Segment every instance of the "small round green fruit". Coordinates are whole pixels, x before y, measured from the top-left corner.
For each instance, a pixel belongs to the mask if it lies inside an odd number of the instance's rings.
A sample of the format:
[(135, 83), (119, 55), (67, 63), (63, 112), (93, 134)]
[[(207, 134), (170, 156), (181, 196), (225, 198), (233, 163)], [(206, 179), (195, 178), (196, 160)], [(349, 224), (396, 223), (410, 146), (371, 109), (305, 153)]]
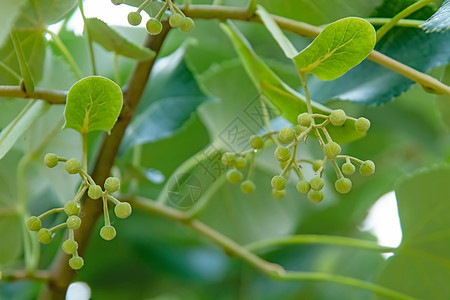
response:
[(257, 150), (263, 148), (264, 144), (264, 143), (263, 139), (259, 136), (254, 135), (250, 137), (250, 144), (252, 148)]
[(313, 190), (319, 191), (323, 189), (324, 185), (324, 181), (321, 177), (317, 176), (316, 176), (310, 180), (310, 185)]
[(101, 198), (103, 194), (102, 188), (98, 185), (91, 185), (88, 190), (88, 195), (91, 199), (95, 200)]
[(344, 110), (340, 109), (336, 109), (338, 110), (333, 110), (331, 114), (330, 115), (330, 121), (332, 125), (337, 126), (342, 126), (345, 122), (347, 118), (346, 114), (345, 114)]
[(303, 113), (298, 116), (298, 124), (302, 126), (308, 127), (310, 126), (312, 121), (313, 121), (311, 114), (307, 113)]
[(62, 245), (62, 249), (66, 254), (70, 255), (74, 255), (78, 249), (78, 244), (76, 241), (72, 240), (69, 239), (69, 240), (64, 241)]
[(256, 188), (255, 184), (253, 182), (249, 180), (246, 180), (242, 182), (240, 187), (242, 192), (246, 194), (253, 194)]
[(53, 234), (49, 229), (45, 228), (41, 228), (38, 232), (38, 238), (39, 242), (43, 243), (44, 244), (48, 244), (52, 241), (53, 237)]
[(42, 225), (41, 221), (38, 217), (34, 216), (32, 216), (28, 218), (26, 224), (27, 224), (27, 228), (31, 231), (38, 231), (40, 230)]
[(133, 26), (136, 26), (140, 24), (142, 20), (142, 16), (137, 12), (130, 12), (128, 15), (128, 23)]
[(235, 155), (232, 153), (230, 152), (226, 152), (222, 155), (221, 160), (222, 164), (227, 167), (230, 167), (234, 165), (235, 161)]
[(116, 235), (116, 231), (114, 227), (109, 225), (110, 226), (103, 226), (100, 231), (100, 235), (103, 239), (108, 241), (114, 239)]
[(47, 153), (44, 158), (44, 162), (46, 166), (50, 168), (54, 168), (58, 163), (58, 158), (55, 154), (51, 153)]
[(347, 193), (351, 190), (352, 186), (352, 182), (350, 179), (346, 178), (339, 178), (335, 183), (335, 187), (338, 192), (342, 194), (346, 194)]
[(375, 170), (375, 165), (373, 161), (369, 160), (366, 160), (368, 161), (364, 161), (360, 166), (360, 170), (359, 168), (360, 174), (362, 174), (364, 176), (369, 176), (373, 174), (374, 174)]
[(359, 117), (355, 123), (355, 129), (359, 132), (365, 133), (366, 132), (369, 130), (371, 124), (369, 120), (363, 117)]
[(183, 24), (184, 18), (185, 17), (178, 13), (173, 13), (169, 18), (169, 22), (170, 26), (176, 28), (180, 27)]
[(161, 22), (159, 20), (152, 18), (150, 18), (146, 23), (146, 28), (147, 32), (151, 35), (157, 35), (161, 33), (163, 27)]
[(187, 17), (185, 18), (184, 18), (183, 22), (180, 27), (180, 30), (183, 32), (189, 32), (195, 27), (195, 23), (194, 22), (191, 18)]
[(307, 194), (310, 190), (311, 188), (310, 183), (304, 180), (298, 182), (296, 186), (298, 192), (303, 194)]
[(285, 190), (280, 190), (272, 189), (272, 196), (277, 199), (281, 199), (284, 198), (285, 194)]
[(120, 181), (118, 178), (114, 177), (109, 177), (105, 180), (104, 187), (106, 192), (110, 194), (112, 194), (119, 190), (120, 188)]
[(324, 146), (324, 150), (325, 154), (328, 158), (333, 159), (337, 157), (341, 152), (341, 148), (340, 145), (335, 142), (329, 142)]
[(70, 174), (76, 174), (80, 172), (81, 170), (81, 164), (77, 159), (73, 158), (71, 158), (65, 162), (65, 167), (66, 171)]
[(69, 265), (72, 269), (77, 270), (81, 269), (82, 268), (84, 264), (84, 260), (81, 257), (77, 256), (75, 257), (71, 257), (73, 258), (69, 259)]
[(317, 160), (313, 161), (312, 167), (315, 172), (316, 172), (321, 168), (323, 167), (324, 163), (324, 161), (322, 160)]
[(65, 204), (64, 209), (65, 212), (68, 216), (77, 215), (80, 213), (81, 209), (81, 208), (80, 204), (72, 200), (70, 201), (69, 201)]
[(235, 169), (232, 169), (227, 172), (227, 178), (230, 183), (232, 183), (236, 184), (242, 181), (243, 176), (241, 172)]
[(128, 217), (132, 212), (132, 208), (130, 204), (126, 202), (122, 202), (118, 204), (117, 204), (114, 209), (115, 215), (119, 218), (124, 219)]
[(353, 174), (354, 173), (356, 168), (355, 167), (352, 163), (348, 162), (347, 162), (342, 165), (342, 170), (343, 174), (348, 176)]
[(310, 190), (308, 194), (308, 199), (313, 202), (316, 203), (318, 203), (322, 201), (323, 199), (323, 192), (321, 191), (314, 190)]
[(291, 157), (291, 153), (289, 149), (285, 147), (282, 146), (278, 146), (275, 151), (274, 154), (275, 158), (279, 161), (282, 162), (284, 162), (288, 161)]
[(287, 182), (285, 178), (281, 176), (277, 175), (272, 178), (271, 183), (272, 188), (276, 190), (284, 190), (286, 186), (286, 182)]
[(78, 230), (81, 225), (81, 220), (78, 216), (74, 215), (72, 215), (68, 217), (66, 222), (67, 226), (69, 229)]
[(247, 163), (247, 161), (244, 157), (240, 157), (236, 159), (235, 164), (236, 169), (241, 170), (242, 170), (246, 167)]
[(296, 133), (294, 129), (289, 127), (285, 127), (281, 129), (278, 136), (280, 142), (284, 144), (287, 144), (293, 141), (296, 135)]

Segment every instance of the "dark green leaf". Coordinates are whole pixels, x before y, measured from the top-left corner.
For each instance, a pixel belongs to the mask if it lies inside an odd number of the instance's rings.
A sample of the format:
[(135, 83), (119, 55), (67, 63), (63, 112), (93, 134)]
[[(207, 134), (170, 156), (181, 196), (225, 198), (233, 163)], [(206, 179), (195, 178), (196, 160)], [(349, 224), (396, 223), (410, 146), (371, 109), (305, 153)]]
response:
[(429, 32), (434, 32), (439, 31), (437, 32), (445, 31), (449, 29), (450, 29), (450, 0), (446, 0), (435, 14), (430, 18), (429, 18), (427, 22), (420, 26), (428, 33)]
[(138, 60), (139, 61), (144, 60), (148, 60), (154, 57), (155, 55), (154, 51), (146, 48), (142, 48), (130, 42), (120, 35), (115, 31), (109, 27), (106, 23), (96, 18), (87, 18), (85, 24), (85, 25), (89, 31), (89, 33), (93, 40), (99, 44), (104, 48), (109, 51), (115, 52), (117, 54)]
[(74, 84), (69, 91), (67, 97), (65, 110), (64, 114), (66, 122), (64, 128), (73, 128), (82, 134), (86, 134), (91, 131), (102, 130), (109, 132), (114, 125), (122, 109), (123, 99), (122, 91), (118, 85), (112, 81), (104, 77), (98, 76), (91, 76), (83, 79)]
[(143, 110), (130, 125), (127, 131), (123, 144), (126, 148), (132, 146), (156, 141), (160, 139), (169, 137), (185, 123), (202, 103), (212, 99), (205, 96), (199, 88), (195, 79), (188, 68), (184, 59), (185, 47), (182, 47), (171, 55), (167, 57), (160, 59), (156, 64), (147, 88), (150, 92), (145, 98), (141, 106)]
[(448, 242), (450, 235), (450, 221), (448, 217), (450, 213), (450, 203), (449, 199), (450, 191), (450, 169), (447, 165), (421, 171), (402, 181), (396, 189), (396, 193), (403, 238), (399, 249), (389, 260), (379, 279), (380, 284), (389, 287), (420, 299), (431, 299), (442, 300), (450, 298), (450, 287), (447, 283), (450, 276), (450, 246)]

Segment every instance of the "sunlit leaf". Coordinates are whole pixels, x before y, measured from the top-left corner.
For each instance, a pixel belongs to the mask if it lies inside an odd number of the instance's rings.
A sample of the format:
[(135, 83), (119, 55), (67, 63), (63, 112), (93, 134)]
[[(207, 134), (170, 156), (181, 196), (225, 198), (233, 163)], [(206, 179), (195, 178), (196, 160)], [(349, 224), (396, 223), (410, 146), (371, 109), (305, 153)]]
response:
[(122, 107), (123, 101), (122, 91), (118, 85), (112, 81), (104, 77), (98, 76), (91, 76), (80, 80), (72, 86), (68, 93), (65, 111), (64, 114), (66, 122), (64, 128), (72, 128), (83, 134), (97, 130), (103, 130), (109, 132), (114, 125), (120, 113)]
[(396, 189), (396, 194), (403, 238), (399, 249), (388, 261), (387, 265), (381, 274), (379, 280), (381, 284), (415, 297), (419, 299), (450, 299), (450, 287), (447, 283), (450, 276), (450, 246), (449, 242), (450, 234), (450, 218), (450, 203), (449, 199), (450, 191), (450, 168), (442, 166), (424, 170), (413, 175), (400, 183)]
[(298, 54), (294, 60), (301, 73), (312, 73), (317, 76), (320, 80), (333, 80), (343, 75), (349, 70), (365, 59), (374, 48), (376, 41), (376, 34), (372, 25), (363, 19), (353, 17), (349, 17), (337, 21), (327, 26), (323, 30), (308, 47)]
[(117, 54), (138, 60), (147, 60), (152, 58), (155, 56), (155, 52), (151, 50), (146, 48), (142, 48), (130, 42), (120, 35), (115, 31), (109, 27), (106, 23), (96, 18), (88, 18), (85, 23), (85, 25), (88, 29), (89, 33), (93, 40), (99, 44), (104, 48), (109, 51), (115, 52)]

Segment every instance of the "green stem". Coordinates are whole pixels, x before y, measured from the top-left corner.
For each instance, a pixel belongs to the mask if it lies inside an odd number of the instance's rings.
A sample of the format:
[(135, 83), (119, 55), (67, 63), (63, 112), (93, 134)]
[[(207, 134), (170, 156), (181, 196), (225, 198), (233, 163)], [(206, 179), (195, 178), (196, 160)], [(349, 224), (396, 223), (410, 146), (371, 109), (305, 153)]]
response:
[(67, 227), (67, 223), (65, 222), (48, 229), (50, 230), (50, 232), (54, 233), (59, 230), (64, 228)]
[(106, 196), (108, 197), (108, 201), (109, 199), (113, 204), (117, 205), (120, 204), (120, 201), (114, 197), (110, 195)]
[(120, 73), (118, 59), (119, 56), (115, 51), (113, 60), (114, 72), (114, 76), (116, 83), (120, 86), (121, 86), (120, 77)]
[(102, 197), (103, 205), (103, 212), (104, 216), (105, 226), (110, 226), (110, 216), (109, 218), (108, 204), (107, 199), (104, 194)]
[[(86, 37), (87, 37), (88, 43), (89, 52), (91, 61), (92, 71), (92, 75), (96, 75), (97, 74), (95, 60), (93, 46), (91, 37), (89, 31), (89, 30), (86, 25), (85, 27)], [(83, 20), (84, 24), (86, 24), (86, 17), (84, 13), (83, 4), (83, 0), (78, 0), (78, 4)]]
[(377, 41), (378, 41), (391, 29), (402, 19), (403, 19), (412, 13), (420, 9), (425, 6), (434, 1), (435, 0), (421, 0), (414, 3), (403, 10), (396, 15), (387, 23), (377, 30)]
[(82, 152), (83, 150), (82, 157), (82, 166), (83, 170), (87, 173), (88, 160), (87, 145), (87, 133), (83, 133), (81, 134), (82, 138)]
[(42, 219), (55, 213), (57, 213), (65, 210), (63, 209), (65, 208), (55, 208), (51, 209), (45, 212), (38, 216), (38, 218), (42, 220)]
[[(427, 21), (421, 20), (405, 19), (401, 19), (393, 26), (410, 27), (417, 28), (421, 25), (425, 23)], [(369, 22), (373, 25), (383, 25), (387, 23), (391, 22), (392, 18), (366, 18), (365, 20)]]
[(382, 252), (387, 253), (395, 252), (396, 248), (381, 246), (376, 243), (371, 241), (363, 240), (352, 238), (336, 236), (318, 235), (296, 235), (271, 239), (270, 239), (253, 243), (246, 246), (246, 248), (253, 252), (258, 252), (266, 248), (276, 247), (284, 245), (309, 244), (323, 244), (341, 246), (357, 248)]
[[(311, 101), (309, 93), (307, 86), (306, 77), (305, 79), (305, 74), (302, 72), (300, 72), (300, 75), (301, 79), (305, 94), (307, 109), (308, 113), (312, 114), (313, 113), (312, 108)], [(314, 118), (313, 120), (313, 126), (314, 124)]]
[(11, 98), (23, 98), (40, 99), (45, 101), (51, 104), (64, 104), (65, 102), (67, 91), (53, 90), (37, 89), (32, 93), (25, 91), (19, 86), (10, 86), (0, 85), (0, 97)]
[(83, 77), (82, 73), (74, 59), (70, 52), (59, 37), (58, 35), (53, 32), (49, 30), (45, 30), (45, 32), (49, 34), (54, 42), (61, 52), (69, 65), (74, 73), (77, 77), (78, 79), (82, 79)]
[(417, 299), (396, 291), (373, 283), (364, 281), (354, 278), (344, 276), (325, 273), (311, 272), (287, 272), (282, 275), (275, 275), (271, 278), (288, 281), (293, 280), (322, 281), (331, 282), (342, 284), (348, 286), (356, 287), (362, 289), (376, 293), (376, 294), (385, 296), (392, 299), (403, 300), (417, 300)]
[(140, 13), (145, 7), (147, 5), (151, 2), (153, 1), (151, 0), (146, 0), (138, 7), (137, 12)]
[(29, 93), (33, 93), (34, 91), (34, 82), (26, 59), (22, 48), (21, 43), (16, 31), (12, 29), (11, 33), (11, 37), (17, 57), (18, 59), (22, 77), (24, 81), (24, 87), (26, 92)]

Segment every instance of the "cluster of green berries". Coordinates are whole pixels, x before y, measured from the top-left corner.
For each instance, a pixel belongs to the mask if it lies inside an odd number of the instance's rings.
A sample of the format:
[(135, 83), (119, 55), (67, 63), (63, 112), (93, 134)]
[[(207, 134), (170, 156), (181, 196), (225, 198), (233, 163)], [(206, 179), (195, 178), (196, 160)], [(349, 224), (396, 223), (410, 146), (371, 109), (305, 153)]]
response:
[[(103, 200), (105, 223), (100, 232), (100, 236), (106, 240), (112, 240), (116, 235), (116, 230), (110, 223), (108, 208), (108, 200), (115, 204), (114, 212), (117, 217), (123, 219), (128, 217), (132, 211), (131, 205), (126, 202), (121, 202), (111, 195), (120, 189), (120, 182), (118, 178), (110, 177), (105, 180), (104, 186), (104, 190), (98, 185), (93, 180), (82, 168), (80, 163), (76, 158), (69, 159), (65, 159), (49, 152), (44, 158), (45, 165), (50, 168), (57, 166), (59, 162), (63, 162), (66, 170), (70, 174), (79, 174), (82, 180), (80, 187), (74, 198), (66, 203), (62, 208), (54, 208), (38, 216), (31, 216), (27, 221), (27, 226), (30, 231), (37, 231), (37, 238), (41, 243), (46, 244), (51, 242), (56, 232), (64, 228), (68, 228), (68, 239), (63, 242), (62, 248), (65, 253), (72, 256), (69, 261), (69, 265), (72, 269), (77, 270), (81, 268), (84, 264), (83, 258), (78, 255), (78, 244), (74, 238), (74, 232), (80, 228), (82, 221), (79, 215), (81, 211), (81, 205), (80, 200), (87, 190), (88, 197), (94, 200), (102, 198)], [(55, 213), (63, 211), (67, 216), (66, 221), (51, 228), (46, 228), (42, 227), (42, 219)]]
[[(297, 191), (302, 194), (306, 194), (311, 201), (317, 203), (323, 200), (323, 190), (325, 183), (322, 177), (328, 161), (332, 164), (337, 176), (335, 183), (336, 191), (343, 194), (350, 192), (352, 185), (352, 181), (346, 177), (352, 175), (356, 169), (355, 165), (359, 166), (359, 173), (364, 176), (371, 176), (375, 171), (375, 164), (369, 160), (365, 161), (346, 155), (341, 154), (341, 146), (333, 140), (326, 129), (327, 125), (338, 127), (344, 125), (348, 119), (354, 121), (355, 130), (362, 133), (368, 132), (370, 125), (370, 121), (362, 117), (357, 119), (348, 117), (341, 108), (333, 111), (328, 115), (305, 113), (300, 114), (297, 119), (298, 124), (292, 127), (285, 127), (278, 131), (270, 132), (260, 136), (251, 136), (250, 141), (251, 149), (240, 153), (225, 152), (222, 157), (222, 164), (231, 169), (227, 173), (228, 180), (232, 183), (240, 183), (243, 178), (241, 171), (246, 166), (247, 156), (252, 155), (252, 162), (255, 153), (263, 149), (266, 141), (271, 140), (277, 144), (274, 154), (275, 159), (279, 162), (282, 172), (271, 179), (272, 195), (276, 198), (284, 198), (291, 169), (295, 172), (299, 180), (296, 186)], [(311, 160), (296, 158), (299, 143), (311, 135), (315, 136), (323, 150), (323, 159)], [(254, 183), (247, 179), (241, 183), (241, 190), (245, 193), (252, 193), (256, 188)], [(311, 165), (315, 175), (308, 181), (303, 174), (303, 163)], [(338, 158), (346, 161), (340, 167), (337, 162)], [(316, 123), (318, 119), (322, 119), (321, 123)]]
[[(167, 10), (169, 10), (170, 14), (168, 19), (170, 26), (174, 28), (179, 28), (183, 32), (188, 32), (192, 30), (195, 25), (194, 21), (190, 18), (185, 16), (183, 12), (170, 0), (166, 0), (165, 4), (155, 16), (156, 17), (150, 17), (146, 24), (146, 28), (149, 34), (153, 35), (157, 35), (161, 33), (163, 27), (161, 21)], [(151, 2), (151, 0), (145, 0), (139, 7), (136, 11), (128, 13), (128, 23), (133, 26), (137, 26), (142, 22), (142, 18), (141, 13), (147, 4)], [(111, 0), (113, 4), (118, 5), (125, 2), (122, 0)]]

